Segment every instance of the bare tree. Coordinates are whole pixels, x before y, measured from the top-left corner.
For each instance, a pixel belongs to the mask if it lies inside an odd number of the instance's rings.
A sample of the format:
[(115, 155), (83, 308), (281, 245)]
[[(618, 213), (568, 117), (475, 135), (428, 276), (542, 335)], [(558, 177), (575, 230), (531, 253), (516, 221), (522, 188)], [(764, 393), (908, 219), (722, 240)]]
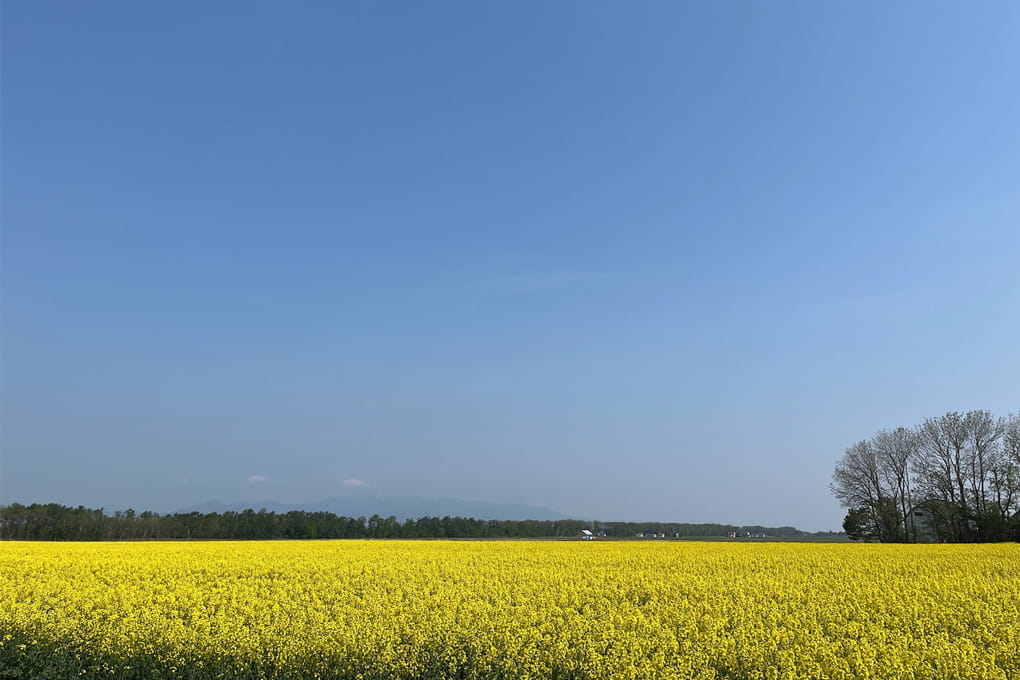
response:
[(1005, 418), (1003, 437), (1003, 451), (1005, 458), (1014, 465), (1020, 467), (1020, 411)]
[(867, 528), (858, 533), (885, 541), (918, 540), (921, 527), (915, 525), (915, 516), (923, 507), (929, 518), (926, 522), (938, 539), (954, 542), (1007, 540), (1011, 536), (1020, 537), (1020, 413), (997, 419), (988, 411), (977, 410), (964, 413), (954, 412), (926, 420), (915, 429), (897, 428), (878, 432), (870, 440), (858, 442), (849, 447), (836, 466), (831, 487), (835, 496), (850, 510), (846, 521)]
[(913, 511), (914, 502), (912, 488), (911, 467), (918, 455), (919, 439), (916, 431), (901, 427), (893, 430), (882, 430), (872, 438), (871, 445), (876, 455), (881, 473), (884, 478), (886, 488), (890, 491), (895, 505), (903, 522), (901, 529), (906, 540), (917, 540), (917, 529), (913, 521)]
[(920, 452), (915, 468), (919, 482), (929, 502), (930, 509), (935, 517), (938, 531), (954, 542), (970, 540), (970, 528), (968, 523), (971, 513), (967, 502), (966, 481), (969, 477), (968, 458), (965, 454), (968, 434), (964, 416), (956, 411), (937, 418), (928, 418), (918, 429)]
[(1004, 431), (1004, 421), (993, 417), (989, 411), (971, 411), (964, 415), (964, 425), (967, 436), (966, 448), (968, 480), (968, 491), (970, 503), (978, 522), (989, 515), (989, 507), (992, 473), (998, 462), (998, 443)]
[(992, 459), (990, 465), (990, 478), (991, 494), (989, 516), (994, 518), (1000, 528), (1001, 536), (997, 536), (996, 540), (1006, 539), (1012, 533), (1014, 538), (1020, 539), (1020, 525), (1009, 526), (1014, 520), (1014, 513), (1020, 514), (1020, 412), (999, 420), (1001, 435), (996, 446), (992, 448)]
[(885, 464), (872, 441), (860, 441), (848, 447), (843, 457), (836, 465), (831, 486), (833, 493), (841, 503), (859, 517), (867, 516), (879, 540), (885, 542), (901, 541), (907, 539), (903, 529), (903, 515), (899, 509), (895, 481), (890, 485), (890, 478), (896, 478), (885, 469)]
[(873, 508), (883, 495), (882, 484), (882, 476), (879, 469), (877, 457), (869, 441), (860, 441), (847, 448), (843, 457), (837, 464), (833, 475), (832, 492), (845, 507), (852, 508), (864, 507)]

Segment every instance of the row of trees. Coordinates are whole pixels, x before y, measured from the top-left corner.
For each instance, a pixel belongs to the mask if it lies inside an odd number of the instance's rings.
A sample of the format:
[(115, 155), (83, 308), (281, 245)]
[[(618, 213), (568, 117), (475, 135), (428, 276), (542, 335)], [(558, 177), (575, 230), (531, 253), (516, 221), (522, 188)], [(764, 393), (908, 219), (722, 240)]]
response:
[(920, 426), (879, 431), (870, 439), (851, 444), (836, 465), (831, 490), (848, 511), (843, 526), (850, 538), (888, 542), (986, 542), (1020, 540), (1020, 414), (997, 418), (987, 411), (976, 410), (964, 413), (952, 412), (926, 420)]
[(56, 504), (0, 505), (0, 537), (15, 540), (143, 540), (202, 539), (321, 539), (360, 538), (538, 538), (575, 536), (584, 528), (612, 536), (631, 536), (639, 532), (663, 533), (669, 536), (725, 536), (730, 532), (763, 533), (774, 536), (797, 536), (805, 534), (792, 527), (740, 527), (717, 524), (637, 523), (594, 523), (578, 520), (537, 521), (484, 520), (460, 517), (425, 517), (400, 521), (395, 517), (345, 517), (326, 512), (293, 511), (282, 513), (248, 510), (241, 512), (160, 514), (152, 512), (119, 511), (109, 514), (102, 509), (74, 508)]

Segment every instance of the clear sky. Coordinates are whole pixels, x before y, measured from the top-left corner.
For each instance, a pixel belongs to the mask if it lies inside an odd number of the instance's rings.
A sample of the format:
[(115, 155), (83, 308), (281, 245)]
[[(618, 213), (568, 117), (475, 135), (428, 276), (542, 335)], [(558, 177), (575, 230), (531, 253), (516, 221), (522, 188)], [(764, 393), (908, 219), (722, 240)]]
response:
[(0, 500), (170, 511), (205, 499), (311, 501), (339, 494), (356, 480), (379, 493), (531, 503), (602, 520), (717, 521), (837, 529), (844, 514), (827, 490), (834, 462), (854, 440), (952, 410), (988, 409), (999, 415), (1020, 409), (1020, 3), (796, 2), (88, 2), (4, 1), (2, 20), (2, 442)]

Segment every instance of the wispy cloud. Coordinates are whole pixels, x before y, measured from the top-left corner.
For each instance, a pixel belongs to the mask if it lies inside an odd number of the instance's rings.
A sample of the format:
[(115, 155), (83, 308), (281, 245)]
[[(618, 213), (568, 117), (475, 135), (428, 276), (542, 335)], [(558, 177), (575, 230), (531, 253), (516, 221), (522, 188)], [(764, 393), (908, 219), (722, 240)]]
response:
[(261, 483), (266, 482), (268, 478), (262, 475), (250, 475), (247, 480), (250, 483)]
[(348, 487), (356, 487), (367, 486), (367, 482), (363, 480), (356, 478), (350, 478), (343, 480), (342, 485)]

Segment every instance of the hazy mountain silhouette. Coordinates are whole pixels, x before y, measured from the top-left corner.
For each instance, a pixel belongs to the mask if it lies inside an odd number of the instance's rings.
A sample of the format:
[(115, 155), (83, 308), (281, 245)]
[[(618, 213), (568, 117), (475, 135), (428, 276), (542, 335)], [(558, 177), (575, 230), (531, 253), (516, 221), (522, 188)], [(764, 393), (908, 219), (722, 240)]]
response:
[(330, 512), (340, 516), (354, 517), (378, 515), (382, 517), (396, 516), (400, 521), (410, 518), (456, 516), (480, 519), (513, 520), (549, 520), (570, 519), (570, 517), (549, 508), (524, 504), (473, 501), (455, 498), (439, 498), (404, 496), (386, 496), (363, 494), (351, 494), (308, 503), (291, 504), (268, 500), (252, 503), (223, 503), (213, 500), (176, 511), (184, 513), (196, 512), (207, 513), (239, 512), (249, 508), (257, 511), (261, 509), (278, 513), (285, 513), (293, 510)]

